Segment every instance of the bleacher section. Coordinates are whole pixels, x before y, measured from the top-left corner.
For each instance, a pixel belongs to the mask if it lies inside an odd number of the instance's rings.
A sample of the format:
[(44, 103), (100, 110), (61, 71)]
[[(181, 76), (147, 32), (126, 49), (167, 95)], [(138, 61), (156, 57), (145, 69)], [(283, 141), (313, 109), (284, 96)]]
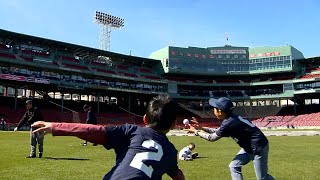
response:
[(256, 126), (266, 128), (270, 128), (283, 127), (288, 128), (307, 127), (311, 127), (313, 126), (320, 127), (320, 113), (314, 113), (310, 114), (304, 114), (296, 116), (270, 116), (253, 120), (253, 122)]
[(6, 58), (11, 60), (15, 60), (16, 58), (16, 56), (8, 52), (0, 52), (0, 57)]
[(316, 78), (320, 78), (320, 74), (307, 74), (303, 76), (302, 75), (301, 79)]
[[(98, 72), (102, 73), (120, 75), (120, 76), (138, 78), (153, 80), (160, 81), (162, 80), (161, 76), (153, 72), (150, 68), (131, 65), (131, 66), (120, 64), (115, 64), (112, 66), (110, 66), (106, 63), (102, 63), (95, 61), (89, 61), (89, 64), (86, 64), (82, 61), (76, 58), (71, 53), (65, 52), (58, 52), (54, 53), (46, 52), (42, 52), (37, 50), (19, 49), (14, 49), (10, 48), (3, 44), (0, 44), (0, 58), (2, 57), (6, 59), (15, 60), (21, 60), (33, 63), (38, 63), (42, 64), (51, 65), (64, 69), (81, 72), (83, 71), (92, 72)], [(13, 54), (13, 50), (15, 53)]]
[[(44, 100), (36, 99), (34, 101), (36, 106), (40, 109), (45, 121), (54, 122), (67, 122), (71, 123), (79, 120), (75, 117), (78, 116), (81, 123), (85, 123), (86, 119), (86, 114), (82, 110), (83, 105), (89, 102), (79, 102), (68, 100), (64, 100), (65, 107), (70, 108), (73, 110), (78, 112), (77, 115), (74, 113), (65, 109), (64, 108), (64, 112), (61, 112), (61, 107)], [(109, 125), (111, 124), (113, 125), (129, 123), (138, 124), (143, 124), (143, 121), (141, 117), (132, 115), (123, 111), (116, 106), (106, 104), (102, 104), (101, 110), (105, 110), (102, 113), (96, 114), (99, 124)], [(18, 99), (18, 107), (16, 112), (13, 107), (14, 99), (11, 97), (6, 97), (0, 96), (0, 116), (4, 116), (7, 124), (14, 126), (20, 121), (26, 111), (24, 104), (25, 99)], [(54, 99), (50, 99), (54, 102), (58, 104), (62, 100)], [(97, 104), (94, 103), (89, 103), (94, 109)]]

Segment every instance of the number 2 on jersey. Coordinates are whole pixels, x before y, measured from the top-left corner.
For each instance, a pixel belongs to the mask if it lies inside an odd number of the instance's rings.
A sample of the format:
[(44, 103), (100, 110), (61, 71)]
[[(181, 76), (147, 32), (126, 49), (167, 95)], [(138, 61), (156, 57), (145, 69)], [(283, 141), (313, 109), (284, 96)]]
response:
[(140, 170), (144, 172), (145, 174), (151, 178), (153, 172), (153, 168), (150, 166), (148, 166), (141, 161), (145, 160), (149, 160), (160, 161), (163, 155), (163, 150), (161, 145), (156, 142), (152, 140), (145, 140), (147, 141), (143, 141), (142, 146), (148, 148), (152, 147), (158, 150), (157, 152), (141, 152), (136, 154), (130, 164), (130, 166)]

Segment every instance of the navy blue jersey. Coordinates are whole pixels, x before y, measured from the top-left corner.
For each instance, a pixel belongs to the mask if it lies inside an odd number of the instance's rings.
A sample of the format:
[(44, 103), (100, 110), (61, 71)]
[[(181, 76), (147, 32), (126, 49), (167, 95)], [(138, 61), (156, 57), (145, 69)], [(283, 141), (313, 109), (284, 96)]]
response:
[(258, 128), (248, 120), (241, 117), (233, 114), (232, 116), (222, 122), (222, 124), (216, 133), (218, 136), (225, 137), (231, 137), (237, 142), (239, 146), (243, 148), (246, 152), (255, 154), (259, 154), (261, 148), (266, 147), (264, 146), (268, 144), (268, 141), (264, 134), (263, 134), (259, 128)]
[(29, 126), (35, 122), (38, 121), (43, 121), (43, 117), (38, 108), (37, 107), (33, 107), (30, 109), (28, 109), (18, 124), (17, 128), (20, 129), (23, 125), (28, 124), (28, 126)]
[(87, 112), (87, 116), (86, 123), (89, 124), (97, 124), (97, 120), (96, 117), (92, 111), (91, 110)]
[(114, 149), (116, 154), (116, 164), (109, 173), (105, 175), (104, 179), (112, 180), (141, 179), (139, 180), (162, 179), (162, 175), (166, 173), (171, 177), (175, 176), (178, 170), (177, 159), (177, 151), (174, 146), (163, 133), (159, 132), (147, 127), (143, 127), (127, 124), (126, 125), (110, 127), (106, 127), (106, 136), (107, 140), (104, 146), (107, 149)]

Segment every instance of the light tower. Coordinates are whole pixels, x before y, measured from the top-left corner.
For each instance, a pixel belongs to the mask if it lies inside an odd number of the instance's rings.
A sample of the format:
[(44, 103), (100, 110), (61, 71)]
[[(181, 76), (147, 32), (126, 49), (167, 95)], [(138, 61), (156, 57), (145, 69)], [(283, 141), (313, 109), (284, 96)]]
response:
[(116, 29), (121, 28), (124, 26), (124, 19), (114, 16), (107, 14), (102, 12), (96, 11), (94, 17), (94, 22), (100, 25), (99, 43), (99, 47), (100, 49), (109, 51), (110, 49), (110, 34), (112, 29)]

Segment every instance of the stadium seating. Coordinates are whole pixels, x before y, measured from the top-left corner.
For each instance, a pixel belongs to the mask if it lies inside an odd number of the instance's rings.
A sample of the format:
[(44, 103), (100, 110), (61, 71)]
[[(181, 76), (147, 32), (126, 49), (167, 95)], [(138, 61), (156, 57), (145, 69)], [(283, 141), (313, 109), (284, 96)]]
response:
[(295, 127), (302, 126), (320, 126), (320, 113), (312, 113), (310, 114), (304, 114), (296, 116), (296, 117), (289, 123)]
[(253, 120), (253, 122), (256, 126), (261, 127), (267, 127), (265, 128), (272, 127), (296, 127), (309, 126), (307, 127), (314, 126), (320, 126), (320, 113), (312, 113), (310, 114), (304, 114), (296, 116), (289, 115), (287, 116), (270, 116)]
[(102, 63), (94, 61), (90, 61), (90, 65), (94, 67), (94, 66), (101, 67), (106, 67), (106, 64), (104, 63)]
[(301, 79), (314, 78), (319, 78), (320, 76), (320, 74), (307, 74), (303, 76), (302, 75)]
[(89, 71), (88, 67), (83, 65), (78, 64), (80, 65), (72, 64), (62, 63), (63, 66), (69, 68), (81, 70), (85, 70)]
[[(142, 78), (154, 80), (163, 80), (160, 76), (153, 73), (151, 69), (144, 67), (133, 66), (121, 65), (123, 64), (118, 65), (116, 64), (110, 67), (106, 64), (95, 61), (90, 61), (88, 65), (82, 63), (71, 54), (59, 52), (55, 57), (55, 55), (51, 56), (48, 52), (44, 52), (32, 50), (22, 49), (24, 50), (18, 50), (18, 54), (17, 57), (13, 54), (6, 50), (10, 49), (5, 45), (1, 44), (0, 52), (0, 56), (5, 58), (14, 60), (18, 58), (18, 60), (23, 60), (29, 62), (42, 63), (48, 64), (49, 63), (54, 66), (64, 68), (69, 68), (78, 71), (94, 71), (102, 73), (112, 74), (125, 76), (127, 77)], [(38, 60), (35, 62), (35, 59), (40, 59)], [(108, 69), (108, 67), (113, 69)]]
[(222, 79), (215, 79), (213, 80), (217, 83), (239, 83), (241, 82), (237, 79), (229, 79), (226, 78)]
[(79, 63), (79, 60), (74, 58), (74, 57), (67, 56), (61, 55), (57, 58), (60, 60), (70, 62)]
[(138, 75), (130, 73), (122, 72), (118, 72), (119, 75), (131, 77), (140, 77)]
[(2, 52), (0, 52), (0, 57), (7, 58), (11, 60), (15, 60), (16, 58), (16, 56), (10, 53)]
[(110, 74), (117, 74), (117, 72), (113, 70), (99, 68), (95, 68), (96, 71), (99, 72)]
[[(297, 116), (289, 115), (280, 115), (260, 117), (264, 115), (259, 109), (252, 109), (258, 115), (250, 114), (249, 109), (243, 116), (239, 110), (244, 110), (244, 107), (236, 107), (234, 110), (236, 114), (241, 114), (244, 118), (248, 112), (251, 117), (258, 117), (260, 118), (251, 118), (252, 121), (256, 126), (265, 128), (284, 127), (301, 127), (306, 126), (311, 127), (316, 126), (320, 127), (320, 112), (316, 112), (307, 114), (301, 114)], [(114, 124), (114, 125), (126, 123), (143, 124), (141, 116), (132, 115), (117, 108), (117, 106), (112, 107), (105, 104), (101, 106), (102, 112), (97, 114), (99, 124)], [(4, 115), (7, 123), (16, 125), (20, 120), (26, 110), (23, 104), (24, 100), (22, 99), (18, 99), (18, 108), (15, 112), (14, 108), (14, 97), (6, 97), (0, 96), (0, 114)], [(61, 107), (52, 104), (40, 99), (35, 102), (41, 109), (41, 111), (47, 121), (64, 122), (74, 122), (75, 118), (75, 114), (65, 109), (65, 112), (61, 112)], [(193, 114), (198, 114), (203, 118), (197, 118), (202, 126), (216, 127), (222, 122), (213, 117), (212, 112), (205, 111), (200, 107), (199, 111), (191, 104), (184, 104), (184, 108), (178, 109), (181, 114), (185, 113), (191, 109)], [(78, 111), (77, 115), (80, 122), (85, 122), (86, 114), (82, 110), (82, 105), (86, 102), (80, 102), (68, 100), (65, 100), (65, 107), (72, 107), (73, 110)], [(185, 114), (185, 116), (179, 116), (177, 119), (189, 118), (195, 115)], [(269, 112), (273, 110), (266, 108), (270, 106), (264, 107), (257, 107)], [(62, 101), (57, 99), (50, 99), (58, 104)], [(177, 125), (180, 126), (182, 121), (177, 121)], [(94, 109), (96, 104), (92, 102)], [(276, 115), (278, 111), (272, 113)], [(135, 108), (140, 108), (136, 107), (132, 107)]]
[(129, 71), (129, 66), (121, 65), (117, 65), (116, 67), (117, 69)]
[(225, 92), (229, 95), (227, 96), (239, 97), (244, 96), (242, 92), (238, 90), (233, 90), (235, 91), (230, 90), (232, 91), (229, 90)]
[(209, 79), (202, 78), (198, 78), (184, 77), (178, 77), (171, 76), (164, 78), (171, 81), (181, 82), (185, 82), (190, 83), (194, 82), (195, 83), (212, 83), (213, 81)]
[(283, 80), (289, 80), (295, 78), (294, 75), (289, 75), (287, 76), (280, 76), (272, 77), (271, 79), (272, 81)]
[(314, 66), (312, 67), (308, 67), (305, 69), (305, 73), (308, 73), (320, 71), (320, 67), (318, 66)]
[(0, 44), (0, 50), (5, 51), (9, 51), (11, 49), (8, 47), (4, 44)]
[(193, 80), (187, 79), (189, 78), (181, 77), (166, 77), (167, 80), (179, 82), (193, 82)]
[(44, 57), (45, 58), (49, 58), (50, 56), (50, 54), (45, 52), (41, 52), (29, 50), (21, 50), (22, 54), (30, 55), (35, 56)]
[(138, 70), (138, 71), (142, 73), (145, 73), (152, 74), (152, 70), (148, 68), (142, 67), (136, 69)]
[(160, 76), (156, 76), (152, 75), (154, 76), (150, 75), (144, 75), (146, 76), (142, 76), (147, 79), (157, 80), (161, 80), (162, 78)]
[(24, 60), (30, 62), (34, 61), (33, 60), (33, 58), (29, 56), (23, 55), (19, 56)]

